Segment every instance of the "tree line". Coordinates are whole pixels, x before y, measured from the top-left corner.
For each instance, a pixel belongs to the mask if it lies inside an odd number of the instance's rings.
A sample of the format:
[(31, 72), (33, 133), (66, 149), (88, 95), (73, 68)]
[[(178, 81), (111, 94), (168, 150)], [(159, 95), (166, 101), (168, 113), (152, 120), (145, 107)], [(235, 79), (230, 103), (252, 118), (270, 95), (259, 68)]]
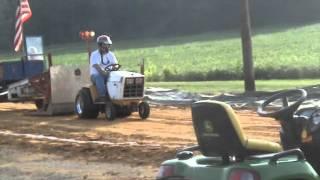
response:
[[(81, 30), (88, 29), (96, 31), (97, 34), (108, 33), (119, 39), (155, 37), (172, 36), (178, 35), (200, 33), (210, 31), (240, 28), (240, 0), (164, 0), (159, 1), (151, 0), (55, 0), (28, 0), (34, 16), (24, 25), (24, 31), (26, 35), (42, 35), (44, 39), (45, 44), (50, 44), (72, 42), (80, 41), (78, 32)], [(311, 23), (319, 20), (320, 16), (320, 0), (314, 0), (303, 1), (299, 0), (250, 0), (251, 16), (253, 27), (277, 24), (306, 23)], [(0, 0), (0, 49), (5, 50), (11, 50), (14, 33), (15, 13), (17, 4), (17, 0)]]

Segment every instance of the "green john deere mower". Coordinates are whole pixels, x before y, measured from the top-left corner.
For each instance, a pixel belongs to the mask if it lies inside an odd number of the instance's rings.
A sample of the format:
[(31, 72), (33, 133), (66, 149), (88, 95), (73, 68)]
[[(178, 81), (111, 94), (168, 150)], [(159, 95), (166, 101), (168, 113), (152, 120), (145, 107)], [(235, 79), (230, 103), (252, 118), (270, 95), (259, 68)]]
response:
[[(280, 132), (281, 146), (280, 144), (263, 140), (251, 139), (244, 134), (236, 115), (231, 107), (227, 104), (223, 102), (213, 101), (201, 101), (197, 102), (192, 105), (192, 119), (198, 144), (192, 147), (186, 148), (178, 152), (175, 159), (168, 160), (162, 163), (156, 177), (157, 180), (316, 180), (320, 179), (318, 175), (320, 171), (320, 109), (316, 107), (308, 108), (298, 109), (302, 102), (306, 99), (307, 95), (306, 91), (302, 89), (296, 89), (287, 91), (274, 95), (264, 102), (258, 109), (258, 114), (267, 117), (272, 117), (280, 122), (281, 126)], [(194, 151), (198, 151), (202, 154), (194, 155)]]

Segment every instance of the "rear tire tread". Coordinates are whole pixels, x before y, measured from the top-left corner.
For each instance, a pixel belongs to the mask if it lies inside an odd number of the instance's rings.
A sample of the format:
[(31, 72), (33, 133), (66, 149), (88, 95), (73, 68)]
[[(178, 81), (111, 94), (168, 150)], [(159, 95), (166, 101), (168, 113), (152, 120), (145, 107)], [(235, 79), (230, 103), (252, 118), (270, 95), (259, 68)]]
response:
[[(98, 105), (94, 104), (93, 103), (90, 93), (89, 89), (85, 88), (82, 88), (79, 92), (77, 96), (76, 95), (75, 108), (74, 106), (75, 111), (79, 118), (88, 118), (90, 119), (97, 118), (98, 114), (99, 114), (99, 110)], [(83, 102), (82, 113), (79, 113), (77, 109), (77, 106), (78, 98), (82, 98)]]

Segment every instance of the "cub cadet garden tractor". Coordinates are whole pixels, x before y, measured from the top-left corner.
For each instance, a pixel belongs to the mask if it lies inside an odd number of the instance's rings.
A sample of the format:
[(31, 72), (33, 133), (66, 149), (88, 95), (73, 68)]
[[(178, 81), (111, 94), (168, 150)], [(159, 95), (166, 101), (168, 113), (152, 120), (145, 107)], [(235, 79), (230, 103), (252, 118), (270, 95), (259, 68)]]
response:
[(123, 117), (131, 115), (132, 112), (138, 111), (139, 115), (142, 119), (147, 119), (150, 113), (150, 107), (148, 103), (143, 101), (144, 93), (144, 75), (138, 73), (125, 71), (117, 71), (122, 67), (118, 64), (113, 64), (106, 67), (105, 70), (109, 72), (109, 77), (106, 83), (107, 90), (107, 94), (105, 100), (101, 101), (96, 101), (98, 94), (94, 83), (89, 86), (81, 88), (76, 97), (74, 107), (75, 111), (79, 118), (97, 118), (100, 112), (105, 113), (105, 118), (108, 120), (113, 120), (118, 117)]

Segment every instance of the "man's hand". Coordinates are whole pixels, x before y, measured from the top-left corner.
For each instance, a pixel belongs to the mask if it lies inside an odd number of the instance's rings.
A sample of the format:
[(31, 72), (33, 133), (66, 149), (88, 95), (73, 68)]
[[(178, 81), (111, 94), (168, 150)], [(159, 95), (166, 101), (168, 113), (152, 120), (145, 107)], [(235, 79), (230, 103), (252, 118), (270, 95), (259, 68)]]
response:
[(103, 69), (97, 64), (94, 64), (93, 67), (101, 74), (105, 76), (108, 75), (108, 72), (107, 72)]

